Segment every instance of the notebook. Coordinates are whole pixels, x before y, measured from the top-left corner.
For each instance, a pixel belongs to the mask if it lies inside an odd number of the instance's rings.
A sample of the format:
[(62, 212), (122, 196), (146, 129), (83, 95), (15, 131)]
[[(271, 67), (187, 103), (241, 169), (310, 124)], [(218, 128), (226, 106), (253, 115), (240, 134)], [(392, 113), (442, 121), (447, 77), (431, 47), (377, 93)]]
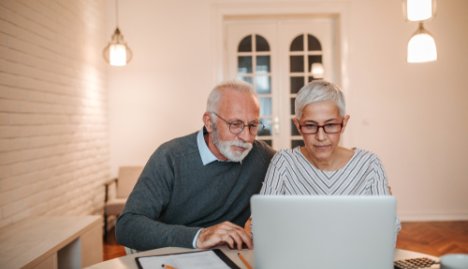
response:
[(332, 269), (393, 269), (395, 238), (396, 202), (394, 197), (387, 196), (266, 196), (254, 195), (251, 200), (252, 215), (253, 219), (252, 227), (254, 247), (255, 269), (309, 268)]

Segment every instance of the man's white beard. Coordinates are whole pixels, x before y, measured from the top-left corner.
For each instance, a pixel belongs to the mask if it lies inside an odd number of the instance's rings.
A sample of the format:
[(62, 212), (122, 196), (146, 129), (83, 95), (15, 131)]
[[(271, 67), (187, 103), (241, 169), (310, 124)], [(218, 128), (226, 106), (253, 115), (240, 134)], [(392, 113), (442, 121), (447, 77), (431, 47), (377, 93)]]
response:
[[(227, 158), (229, 160), (235, 162), (241, 162), (248, 154), (251, 150), (252, 149), (252, 145), (251, 143), (243, 142), (239, 140), (224, 141), (220, 140), (218, 135), (218, 131), (216, 127), (214, 127), (212, 136), (213, 138), (213, 144), (217, 147), (221, 154)], [(245, 150), (241, 152), (232, 150), (232, 146), (236, 146), (244, 148)]]

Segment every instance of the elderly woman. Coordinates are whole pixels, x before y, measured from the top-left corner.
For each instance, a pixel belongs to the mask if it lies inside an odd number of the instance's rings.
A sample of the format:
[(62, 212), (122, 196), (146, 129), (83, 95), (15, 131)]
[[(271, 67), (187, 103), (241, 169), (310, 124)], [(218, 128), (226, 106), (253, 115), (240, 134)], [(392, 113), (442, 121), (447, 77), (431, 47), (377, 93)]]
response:
[[(365, 150), (356, 148), (349, 149), (339, 145), (340, 138), (346, 127), (350, 117), (345, 112), (345, 103), (343, 94), (339, 87), (333, 83), (321, 80), (309, 83), (301, 89), (296, 97), (294, 122), (304, 141), (305, 146), (282, 150), (275, 154), (270, 163), (260, 194), (273, 195), (390, 195), (390, 189), (381, 162), (375, 154)], [(401, 227), (398, 217), (395, 221), (395, 244), (397, 234)], [(246, 230), (250, 235), (252, 219), (250, 218), (245, 225)]]
[(297, 95), (295, 103), (295, 114), (294, 123), (304, 140), (304, 146), (291, 149), (280, 150), (272, 159), (268, 169), (264, 183), (261, 190), (260, 194), (299, 195), (389, 195), (390, 191), (381, 162), (376, 155), (366, 150), (355, 148), (350, 149), (339, 145), (340, 138), (346, 127), (350, 117), (345, 112), (345, 103), (343, 93), (337, 85), (326, 81), (313, 81), (302, 88)]

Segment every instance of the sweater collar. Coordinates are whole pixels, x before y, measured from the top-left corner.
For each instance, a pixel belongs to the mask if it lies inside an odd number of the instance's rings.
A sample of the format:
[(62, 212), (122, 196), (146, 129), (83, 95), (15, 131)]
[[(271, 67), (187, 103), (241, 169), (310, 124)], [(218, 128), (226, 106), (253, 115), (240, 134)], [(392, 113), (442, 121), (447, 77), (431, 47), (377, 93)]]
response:
[(206, 143), (204, 139), (204, 134), (206, 131), (204, 126), (198, 133), (197, 136), (197, 144), (199, 152), (203, 165), (205, 166), (217, 160), (216, 156), (211, 152)]

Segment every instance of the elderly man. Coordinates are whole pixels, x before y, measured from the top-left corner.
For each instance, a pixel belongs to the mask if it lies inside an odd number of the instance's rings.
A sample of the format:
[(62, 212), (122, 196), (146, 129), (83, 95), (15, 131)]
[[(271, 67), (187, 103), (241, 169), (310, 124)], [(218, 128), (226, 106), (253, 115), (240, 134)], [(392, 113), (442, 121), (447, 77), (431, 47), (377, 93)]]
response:
[(259, 120), (259, 104), (255, 93), (250, 85), (239, 81), (232, 81), (217, 85), (209, 95), (206, 111), (203, 116), (204, 126), (202, 130), (186, 136), (174, 139), (161, 145), (153, 154), (146, 165), (134, 189), (129, 197), (124, 210), (116, 223), (116, 236), (119, 243), (133, 249), (142, 250), (171, 246), (200, 248), (204, 249), (226, 244), (230, 247), (239, 249), (244, 245), (252, 249), (251, 237), (241, 227), (250, 215), (249, 199), (252, 195), (258, 193), (274, 151), (265, 143), (255, 140), (257, 132), (262, 126)]

